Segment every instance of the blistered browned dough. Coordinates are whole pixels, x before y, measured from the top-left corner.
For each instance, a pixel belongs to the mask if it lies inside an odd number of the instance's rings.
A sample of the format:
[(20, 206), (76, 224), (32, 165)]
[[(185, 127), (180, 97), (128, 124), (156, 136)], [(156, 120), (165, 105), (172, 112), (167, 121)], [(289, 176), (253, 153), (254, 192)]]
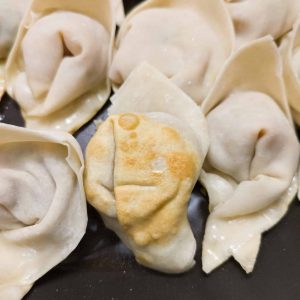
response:
[[(163, 242), (177, 233), (186, 212), (186, 206), (197, 177), (199, 163), (197, 154), (192, 145), (181, 137), (177, 131), (148, 117), (134, 114), (124, 114), (110, 117), (105, 123), (101, 125), (88, 147), (87, 154), (86, 190), (88, 198), (92, 205), (102, 212), (106, 213), (105, 203), (111, 202), (104, 198), (103, 188), (104, 184), (88, 173), (97, 171), (97, 164), (93, 165), (91, 163), (106, 159), (114, 151), (114, 162), (110, 161), (112, 165), (114, 182), (111, 190), (115, 197), (116, 213), (119, 223), (136, 244), (142, 246), (155, 242)], [(114, 147), (110, 143), (112, 139), (103, 135), (110, 135), (111, 131), (105, 128), (113, 128)], [(102, 195), (97, 195), (96, 190), (100, 191)]]

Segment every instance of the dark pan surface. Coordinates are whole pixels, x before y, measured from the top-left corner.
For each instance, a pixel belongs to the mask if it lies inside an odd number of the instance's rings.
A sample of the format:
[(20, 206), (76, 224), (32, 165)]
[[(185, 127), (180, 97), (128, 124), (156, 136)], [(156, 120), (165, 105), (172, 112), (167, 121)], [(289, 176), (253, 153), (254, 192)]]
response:
[[(196, 255), (197, 264), (191, 271), (182, 275), (171, 276), (158, 273), (144, 268), (136, 263), (131, 253), (118, 239), (114, 234), (105, 228), (100, 218), (94, 210), (89, 206), (89, 220), (87, 232), (77, 249), (63, 262), (49, 272), (35, 284), (32, 290), (24, 299), (29, 300), (63, 300), (68, 299), (77, 300), (81, 299), (94, 300), (127, 300), (135, 299), (142, 300), (163, 299), (190, 300), (194, 299), (215, 300), (300, 300), (300, 203), (295, 200), (285, 218), (273, 229), (264, 235), (261, 248), (253, 274), (247, 275), (235, 262), (231, 260), (208, 276), (201, 271), (201, 245), (208, 211), (206, 198), (201, 193), (201, 188), (198, 184), (194, 189), (189, 208), (189, 217), (197, 241), (198, 249)], [(16, 104), (6, 96), (0, 103), (0, 117), (3, 122), (22, 126), (23, 122)], [(87, 143), (95, 130), (94, 122), (90, 122), (75, 135), (84, 150)], [(125, 1), (127, 11), (140, 1)], [(96, 117), (97, 118), (105, 118), (107, 105)]]

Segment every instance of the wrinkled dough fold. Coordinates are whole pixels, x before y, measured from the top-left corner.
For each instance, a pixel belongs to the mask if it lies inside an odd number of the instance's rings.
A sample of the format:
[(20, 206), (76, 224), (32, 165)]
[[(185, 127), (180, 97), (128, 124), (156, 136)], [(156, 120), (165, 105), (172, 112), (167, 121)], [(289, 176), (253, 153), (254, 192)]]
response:
[[(107, 77), (107, 71), (110, 61), (111, 50), (115, 27), (114, 19), (109, 0), (92, 2), (88, 1), (83, 1), (56, 3), (56, 1), (46, 1), (42, 3), (35, 0), (31, 4), (30, 9), (22, 22), (18, 36), (6, 67), (6, 71), (9, 93), (19, 104), (26, 123), (26, 127), (44, 129), (56, 129), (73, 132), (93, 117), (106, 101), (110, 92), (110, 86)], [(92, 15), (89, 5), (100, 11), (96, 15)]]
[(1, 23), (0, 32), (0, 99), (5, 91), (5, 75), (4, 66), (10, 50), (16, 37), (17, 31), (22, 17), (25, 12), (26, 7), (28, 6), (29, 0), (2, 0), (0, 3), (0, 25)]
[(237, 0), (239, 1), (224, 0), (231, 17), (234, 24), (235, 29), (237, 48), (246, 44), (246, 43), (265, 36), (270, 35), (276, 40), (281, 37), (291, 29), (300, 12), (300, 2), (297, 0), (253, 0), (249, 1)]
[[(105, 74), (109, 41), (109, 35), (103, 26), (90, 18), (73, 12), (55, 12), (38, 20), (28, 31), (22, 42), (22, 50), (25, 69), (25, 83), (21, 82), (24, 74), (20, 74), (15, 89), (16, 96), (27, 115), (32, 117), (45, 116), (51, 114), (67, 105), (88, 91), (94, 88), (105, 78)], [(45, 101), (40, 102), (45, 96)], [(78, 24), (82, 25), (78, 29)], [(28, 91), (31, 95), (27, 95)]]
[[(208, 273), (233, 256), (248, 273), (252, 271), (258, 254), (262, 233), (272, 227), (283, 217), (295, 195), (297, 188), (296, 171), (299, 159), (299, 146), (286, 104), (286, 100), (282, 80), (279, 55), (271, 39), (266, 38), (254, 42), (238, 51), (226, 64), (222, 73), (207, 100), (203, 104), (203, 108), (207, 116), (210, 140), (210, 146), (200, 179), (208, 191), (210, 204), (210, 214), (206, 226), (202, 254), (203, 270)], [(259, 71), (262, 60), (264, 64), (263, 71)], [(276, 85), (278, 89), (269, 89), (270, 85)], [(245, 77), (240, 77), (243, 72), (248, 72)], [(248, 69), (248, 63), (253, 66)]]
[(298, 126), (300, 123), (300, 17), (295, 24), (293, 30), (282, 39), (280, 47), (280, 51), (283, 61), (284, 79), (289, 103), (292, 109), (293, 117)]
[(2, 271), (0, 275), (0, 299), (21, 299), (28, 291), (34, 283), (38, 279), (68, 256), (78, 244), (85, 232), (87, 221), (87, 214), (82, 179), (83, 164), (81, 151), (78, 144), (71, 136), (60, 133), (45, 132), (36, 132), (1, 124), (0, 129), (1, 134), (0, 143), (0, 240), (0, 267)]
[(202, 102), (216, 78), (220, 68), (233, 49), (233, 29), (227, 12), (222, 1), (216, 0), (209, 1), (189, 0), (166, 1), (148, 0), (135, 8), (126, 18), (121, 27), (117, 39), (115, 52), (110, 71), (110, 77), (116, 87), (121, 85), (128, 77), (132, 70), (145, 60), (159, 70), (198, 103)]

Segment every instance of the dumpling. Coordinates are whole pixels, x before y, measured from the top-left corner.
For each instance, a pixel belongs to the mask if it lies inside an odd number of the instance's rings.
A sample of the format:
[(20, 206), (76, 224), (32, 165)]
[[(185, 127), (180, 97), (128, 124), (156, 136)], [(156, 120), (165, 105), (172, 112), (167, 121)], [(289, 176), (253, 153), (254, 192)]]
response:
[(20, 22), (22, 17), (29, 2), (29, 0), (1, 0), (0, 3), (0, 99), (4, 92), (4, 67), (6, 59), (12, 46), (15, 39)]
[(232, 18), (234, 25), (236, 34), (237, 46), (241, 46), (247, 42), (269, 35), (272, 35), (275, 40), (281, 37), (291, 29), (300, 11), (300, 0), (246, 0), (248, 1), (240, 0), (225, 0), (227, 8)]
[(231, 20), (222, 0), (173, 0), (169, 1), (161, 0), (148, 0), (139, 5), (127, 16), (120, 29), (115, 46), (115, 51), (109, 75), (115, 87), (120, 86), (127, 78), (132, 70), (141, 63), (146, 61), (155, 67), (190, 96), (196, 103), (201, 103), (207, 94), (222, 65), (234, 47), (234, 32)]
[(66, 133), (34, 131), (0, 123), (0, 240), (0, 299), (7, 299), (14, 300), (21, 299), (30, 289), (36, 280), (67, 257), (75, 248), (85, 233), (87, 222), (87, 211), (82, 179), (83, 165), (83, 157), (79, 146), (73, 137)]
[(113, 104), (110, 110), (108, 119), (102, 123), (88, 145), (86, 153), (85, 188), (88, 200), (100, 213), (107, 227), (113, 230), (129, 248), (133, 251), (137, 261), (143, 265), (156, 270), (168, 273), (179, 273), (189, 270), (194, 264), (194, 256), (196, 248), (196, 243), (187, 218), (187, 206), (191, 192), (199, 176), (201, 167), (208, 149), (208, 142), (206, 122), (200, 108), (188, 97), (158, 71), (146, 64), (142, 64), (135, 69), (124, 84), (113, 98)]
[(43, 1), (33, 0), (28, 11), (23, 20), (14, 46), (7, 62), (6, 69), (8, 92), (19, 104), (26, 123), (26, 127), (40, 129), (55, 129), (73, 132), (79, 128), (93, 117), (104, 104), (110, 95), (110, 86), (107, 76), (111, 53), (112, 43), (114, 37), (115, 25), (110, 5), (110, 0), (91, 0), (63, 1), (47, 0)]
[(202, 183), (206, 188), (209, 196), (209, 206), (210, 214), (207, 221), (202, 251), (203, 270), (208, 274), (232, 256), (244, 269), (248, 273), (253, 270), (260, 245), (262, 233), (274, 226), (285, 214), (297, 191), (296, 171), (299, 159), (299, 146), (290, 116), (283, 83), (280, 57), (275, 44), (271, 38), (267, 37), (256, 41), (239, 50), (226, 64), (214, 88), (203, 104), (203, 110), (207, 118), (210, 141), (210, 146), (200, 179)]
[(293, 30), (283, 38), (280, 46), (280, 50), (283, 61), (284, 77), (288, 100), (291, 107), (294, 119), (297, 124), (300, 125), (300, 17), (295, 24)]

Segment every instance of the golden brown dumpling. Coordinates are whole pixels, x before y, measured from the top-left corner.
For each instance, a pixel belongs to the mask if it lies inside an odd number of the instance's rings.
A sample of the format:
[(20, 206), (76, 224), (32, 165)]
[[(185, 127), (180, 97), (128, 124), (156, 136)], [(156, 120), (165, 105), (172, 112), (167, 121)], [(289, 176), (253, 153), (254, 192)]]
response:
[[(115, 231), (125, 244), (133, 251), (138, 262), (148, 267), (167, 273), (179, 273), (190, 269), (194, 264), (194, 255), (196, 247), (196, 243), (187, 218), (187, 206), (191, 192), (199, 176), (201, 167), (208, 147), (206, 124), (201, 111), (194, 102), (156, 70), (148, 65), (144, 64), (136, 68), (114, 97), (109, 119), (101, 124), (87, 147), (86, 156), (85, 188), (89, 202), (99, 211), (107, 227)], [(192, 126), (186, 123), (187, 118), (191, 121)], [(172, 108), (168, 102), (174, 99)], [(140, 86), (140, 81), (145, 83)]]

